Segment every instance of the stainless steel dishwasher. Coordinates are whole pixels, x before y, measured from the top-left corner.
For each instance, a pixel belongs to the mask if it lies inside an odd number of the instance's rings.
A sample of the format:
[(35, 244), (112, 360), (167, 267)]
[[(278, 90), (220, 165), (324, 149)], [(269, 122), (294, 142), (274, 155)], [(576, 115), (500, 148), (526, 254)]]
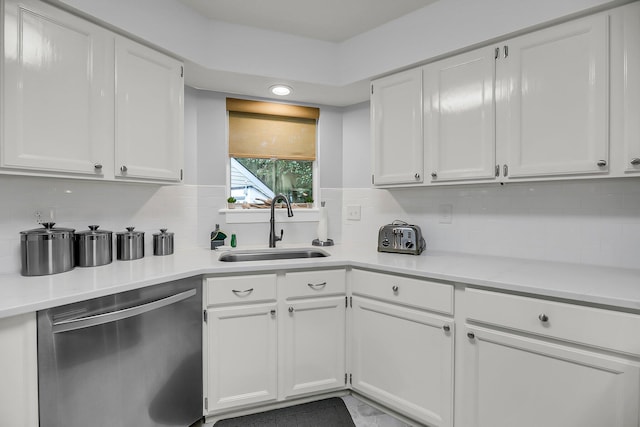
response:
[(38, 312), (38, 352), (40, 427), (115, 427), (188, 426), (202, 418), (202, 306), (201, 280), (194, 278), (171, 282), (72, 304)]

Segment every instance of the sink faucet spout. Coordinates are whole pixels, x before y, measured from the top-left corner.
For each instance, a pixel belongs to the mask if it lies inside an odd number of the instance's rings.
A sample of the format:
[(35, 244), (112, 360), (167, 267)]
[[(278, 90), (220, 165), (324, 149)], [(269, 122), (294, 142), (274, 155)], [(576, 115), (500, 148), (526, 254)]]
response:
[(280, 237), (276, 236), (275, 229), (275, 204), (280, 200), (284, 201), (286, 205), (287, 209), (287, 217), (293, 217), (293, 213), (291, 205), (289, 201), (285, 195), (279, 192), (273, 199), (271, 205), (270, 225), (269, 246), (271, 248), (276, 248), (276, 242), (282, 240), (283, 236), (283, 230), (280, 231)]

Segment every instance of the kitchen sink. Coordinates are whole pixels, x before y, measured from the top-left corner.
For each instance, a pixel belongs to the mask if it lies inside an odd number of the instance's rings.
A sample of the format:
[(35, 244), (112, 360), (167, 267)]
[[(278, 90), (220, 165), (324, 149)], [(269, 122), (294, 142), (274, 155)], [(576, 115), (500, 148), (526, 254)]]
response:
[(225, 262), (261, 261), (266, 260), (282, 260), (289, 259), (312, 258), (321, 258), (330, 256), (330, 254), (322, 250), (313, 248), (305, 248), (301, 249), (263, 249), (257, 250), (229, 251), (225, 252), (220, 255), (219, 260)]

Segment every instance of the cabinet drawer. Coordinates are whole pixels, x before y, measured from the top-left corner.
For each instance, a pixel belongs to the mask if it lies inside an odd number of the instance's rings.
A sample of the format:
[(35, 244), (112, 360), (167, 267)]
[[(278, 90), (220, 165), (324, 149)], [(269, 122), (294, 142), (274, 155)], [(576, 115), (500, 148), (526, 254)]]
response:
[(377, 273), (354, 269), (351, 273), (353, 294), (366, 296), (386, 301), (448, 314), (453, 314), (453, 286), (431, 281)]
[(526, 297), (474, 289), (466, 289), (464, 298), (468, 320), (490, 324), (521, 331), (606, 349), (632, 354), (640, 355), (640, 341), (638, 334), (640, 330), (640, 316), (622, 312)]
[(206, 278), (207, 294), (208, 292), (207, 305), (221, 305), (270, 301), (275, 300), (277, 295), (276, 288), (276, 274), (265, 274), (263, 275), (256, 275), (225, 277)]
[(341, 269), (339, 270), (333, 270), (298, 272), (287, 273), (285, 277), (285, 285), (284, 292), (286, 298), (325, 296), (340, 294), (345, 294), (346, 290), (345, 270)]

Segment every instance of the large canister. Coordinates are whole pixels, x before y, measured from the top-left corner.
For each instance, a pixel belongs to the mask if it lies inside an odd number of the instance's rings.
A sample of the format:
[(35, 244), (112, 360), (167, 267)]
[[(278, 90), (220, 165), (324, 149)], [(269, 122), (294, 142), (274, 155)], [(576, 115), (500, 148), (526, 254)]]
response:
[(154, 255), (160, 256), (173, 254), (174, 246), (174, 233), (167, 232), (167, 229), (162, 228), (164, 229), (160, 229), (160, 233), (153, 233), (153, 247)]
[(34, 229), (20, 232), (21, 236), (21, 251), (22, 265), (21, 274), (25, 276), (35, 276), (56, 274), (68, 271), (73, 269), (75, 265), (74, 254), (74, 229), (60, 228), (54, 228), (55, 223), (52, 222), (42, 223), (43, 228)]
[(105, 230), (98, 230), (99, 225), (88, 225), (89, 230), (75, 233), (76, 266), (85, 267), (99, 266), (111, 263), (112, 261), (113, 243), (112, 232)]
[(132, 260), (139, 259), (144, 257), (144, 232), (134, 231), (134, 227), (127, 227), (125, 232), (116, 232), (117, 260)]

